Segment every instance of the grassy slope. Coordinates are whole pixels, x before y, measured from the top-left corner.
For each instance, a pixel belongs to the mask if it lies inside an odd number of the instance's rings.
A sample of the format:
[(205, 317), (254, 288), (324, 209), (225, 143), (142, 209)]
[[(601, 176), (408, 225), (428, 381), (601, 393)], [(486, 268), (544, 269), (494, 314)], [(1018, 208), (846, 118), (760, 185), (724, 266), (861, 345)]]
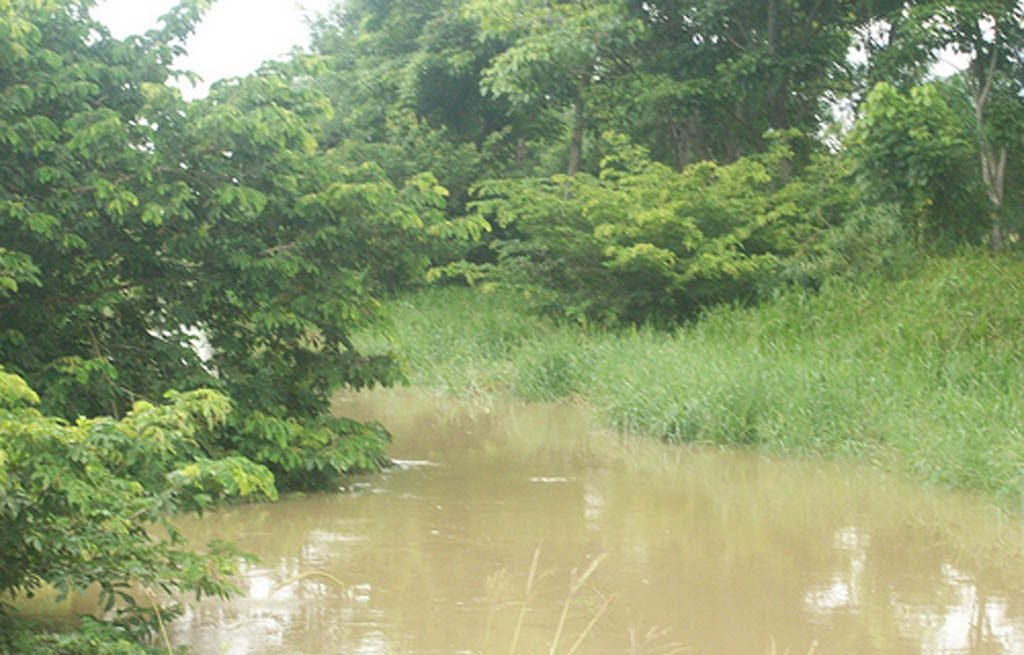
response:
[[(852, 457), (945, 486), (982, 491), (1006, 503), (1019, 502), (1024, 490), (1024, 262), (978, 256), (924, 261), (913, 276), (901, 281), (835, 281), (816, 295), (793, 291), (755, 309), (720, 309), (675, 334), (644, 330), (613, 334), (555, 325), (527, 316), (514, 296), (463, 289), (433, 289), (392, 304), (394, 339), (401, 345), (411, 383), (461, 395), (508, 389), (528, 400), (582, 399), (594, 406), (614, 426), (671, 440), (749, 446), (786, 454)], [(367, 339), (380, 348), (382, 336)]]

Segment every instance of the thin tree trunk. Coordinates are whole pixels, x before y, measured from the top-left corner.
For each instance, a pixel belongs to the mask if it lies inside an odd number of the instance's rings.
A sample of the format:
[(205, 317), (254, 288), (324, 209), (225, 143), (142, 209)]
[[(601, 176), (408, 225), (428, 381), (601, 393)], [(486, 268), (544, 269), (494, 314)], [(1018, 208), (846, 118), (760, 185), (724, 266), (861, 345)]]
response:
[(993, 251), (997, 252), (1002, 249), (1003, 243), (1002, 212), (1005, 194), (1005, 173), (1008, 155), (1006, 145), (1000, 147), (997, 155), (990, 144), (984, 143), (981, 148), (981, 161), (983, 177), (988, 197), (992, 205), (992, 224), (990, 245)]
[(681, 171), (695, 160), (695, 147), (696, 131), (695, 120), (691, 116), (686, 118), (685, 122), (673, 121), (668, 128), (672, 142), (677, 172)]
[(1003, 236), (1002, 215), (1005, 192), (1005, 173), (1008, 154), (1006, 145), (999, 146), (998, 151), (986, 134), (986, 119), (985, 112), (992, 93), (996, 72), (1000, 42), (999, 24), (993, 25), (994, 37), (990, 62), (985, 65), (977, 58), (974, 63), (975, 76), (974, 103), (977, 136), (982, 176), (987, 195), (992, 205), (990, 247), (995, 252), (999, 252), (1003, 245)]
[(577, 93), (574, 108), (574, 114), (567, 172), (568, 176), (575, 176), (579, 171), (581, 166), (583, 150), (585, 107), (582, 89), (581, 87)]

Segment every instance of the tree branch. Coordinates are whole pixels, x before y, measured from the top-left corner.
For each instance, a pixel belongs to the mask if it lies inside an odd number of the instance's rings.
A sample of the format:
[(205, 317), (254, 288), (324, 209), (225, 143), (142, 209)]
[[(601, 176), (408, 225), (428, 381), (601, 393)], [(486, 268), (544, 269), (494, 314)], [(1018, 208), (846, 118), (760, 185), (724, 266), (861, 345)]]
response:
[(136, 283), (127, 283), (115, 287), (87, 294), (69, 295), (62, 295), (52, 296), (40, 299), (34, 299), (28, 302), (9, 302), (0, 304), (0, 311), (6, 311), (15, 310), (27, 304), (42, 305), (72, 304), (91, 301), (108, 294), (131, 290), (142, 286)]

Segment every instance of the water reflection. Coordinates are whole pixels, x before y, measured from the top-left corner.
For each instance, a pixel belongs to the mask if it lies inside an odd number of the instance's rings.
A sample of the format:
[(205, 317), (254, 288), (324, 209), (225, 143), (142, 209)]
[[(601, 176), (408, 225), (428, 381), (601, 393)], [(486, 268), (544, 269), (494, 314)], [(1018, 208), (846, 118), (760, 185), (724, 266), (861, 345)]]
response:
[[(1024, 653), (1024, 560), (1020, 526), (972, 499), (928, 493), (875, 474), (837, 465), (771, 461), (751, 455), (669, 448), (647, 441), (623, 440), (595, 429), (585, 414), (566, 407), (468, 406), (397, 390), (343, 401), (345, 414), (382, 419), (395, 433), (399, 466), (383, 475), (358, 481), (352, 493), (286, 500), (276, 505), (233, 508), (185, 526), (194, 539), (231, 538), (262, 557), (262, 565), (247, 570), (244, 596), (229, 603), (202, 602), (174, 626), (174, 639), (203, 653), (394, 654), (508, 653), (513, 643), (522, 655), (548, 651), (556, 637), (564, 654), (582, 634), (577, 653), (608, 654), (731, 653), (806, 652), (817, 642), (817, 653)], [(572, 596), (571, 582), (603, 555), (600, 566)], [(541, 553), (534, 576), (530, 567), (539, 544)]]
[[(942, 562), (934, 572), (929, 564), (923, 571), (907, 565), (901, 575), (890, 570), (880, 573), (871, 567), (878, 567), (878, 560), (888, 556), (884, 548), (872, 549), (870, 535), (854, 525), (836, 531), (833, 547), (843, 555), (829, 579), (811, 587), (803, 598), (808, 612), (815, 620), (827, 625), (851, 617), (858, 617), (874, 629), (878, 649), (903, 640), (917, 645), (913, 651), (930, 655), (954, 653), (1024, 653), (1024, 625), (1019, 614), (1020, 602), (1019, 593), (991, 597), (979, 588), (979, 578), (959, 569), (948, 562)], [(886, 610), (887, 615), (879, 616), (877, 607)], [(1012, 615), (1011, 607), (1017, 607), (1017, 616)]]

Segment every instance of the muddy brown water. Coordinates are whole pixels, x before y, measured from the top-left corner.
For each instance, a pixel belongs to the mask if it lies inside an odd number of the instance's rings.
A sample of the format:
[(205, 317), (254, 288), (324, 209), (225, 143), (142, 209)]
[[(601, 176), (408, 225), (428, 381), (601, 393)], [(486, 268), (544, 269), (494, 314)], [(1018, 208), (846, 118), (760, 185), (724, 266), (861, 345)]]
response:
[(846, 465), (771, 460), (752, 454), (688, 449), (607, 434), (580, 408), (506, 403), (462, 403), (400, 389), (338, 399), (337, 410), (352, 417), (381, 419), (396, 435), (391, 453), (400, 465), (384, 474), (355, 480), (347, 493), (290, 498), (279, 503), (227, 509), (183, 525), (193, 540), (230, 539), (262, 559), (244, 572), (243, 595), (228, 602), (203, 601), (172, 626), (172, 639), (203, 654), (252, 655), (518, 654), (853, 654), (1024, 653), (1024, 540), (1019, 522), (976, 499), (931, 491)]

